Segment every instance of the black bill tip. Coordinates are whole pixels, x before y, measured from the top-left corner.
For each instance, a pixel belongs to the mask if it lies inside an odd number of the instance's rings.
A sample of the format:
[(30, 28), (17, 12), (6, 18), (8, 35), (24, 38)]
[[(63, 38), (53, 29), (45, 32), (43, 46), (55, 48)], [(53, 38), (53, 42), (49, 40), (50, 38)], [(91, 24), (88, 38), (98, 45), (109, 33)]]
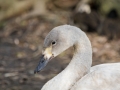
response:
[(34, 72), (34, 74), (38, 74), (36, 73), (41, 72), (35, 69)]
[(37, 74), (39, 72), (35, 70), (34, 69), (34, 74)]
[(34, 75), (35, 74), (41, 71), (47, 64), (49, 60), (45, 59), (43, 54), (40, 59), (39, 63), (34, 71)]

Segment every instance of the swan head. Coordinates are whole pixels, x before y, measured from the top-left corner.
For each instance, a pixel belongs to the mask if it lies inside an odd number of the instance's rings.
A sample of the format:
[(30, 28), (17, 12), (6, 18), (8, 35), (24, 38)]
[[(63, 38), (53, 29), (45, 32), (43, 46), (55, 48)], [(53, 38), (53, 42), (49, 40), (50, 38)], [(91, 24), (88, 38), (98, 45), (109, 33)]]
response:
[[(78, 35), (77, 29), (80, 31), (81, 30), (77, 28), (73, 26), (67, 25), (61, 25), (63, 26), (59, 26), (54, 28), (49, 32), (44, 41), (42, 55), (40, 59), (40, 61), (34, 72), (36, 73), (42, 70), (47, 64), (50, 60), (58, 55), (62, 52), (64, 51), (75, 44), (76, 40), (75, 37), (76, 39), (77, 33)], [(76, 30), (76, 34), (75, 32)]]

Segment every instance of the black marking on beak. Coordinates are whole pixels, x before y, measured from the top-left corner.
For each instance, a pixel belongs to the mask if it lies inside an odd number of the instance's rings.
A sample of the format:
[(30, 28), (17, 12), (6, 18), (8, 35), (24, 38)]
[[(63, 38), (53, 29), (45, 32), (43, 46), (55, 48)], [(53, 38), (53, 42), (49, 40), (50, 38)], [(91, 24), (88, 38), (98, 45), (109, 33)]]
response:
[(49, 61), (49, 59), (50, 61), (53, 57), (54, 56), (50, 57), (50, 59), (45, 58), (43, 54), (40, 59), (39, 63), (34, 71), (35, 74), (42, 70), (47, 64)]

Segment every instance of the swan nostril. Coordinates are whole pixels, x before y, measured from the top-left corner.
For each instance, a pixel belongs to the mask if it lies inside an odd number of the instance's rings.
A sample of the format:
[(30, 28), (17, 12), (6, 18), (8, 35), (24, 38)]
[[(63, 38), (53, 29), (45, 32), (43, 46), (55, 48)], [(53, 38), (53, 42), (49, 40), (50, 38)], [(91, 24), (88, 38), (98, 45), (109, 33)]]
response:
[(45, 61), (43, 60), (40, 62), (43, 63)]
[(44, 55), (43, 53), (42, 57), (46, 56)]
[(40, 58), (40, 63), (44, 63), (44, 59), (45, 61), (44, 57), (44, 53)]

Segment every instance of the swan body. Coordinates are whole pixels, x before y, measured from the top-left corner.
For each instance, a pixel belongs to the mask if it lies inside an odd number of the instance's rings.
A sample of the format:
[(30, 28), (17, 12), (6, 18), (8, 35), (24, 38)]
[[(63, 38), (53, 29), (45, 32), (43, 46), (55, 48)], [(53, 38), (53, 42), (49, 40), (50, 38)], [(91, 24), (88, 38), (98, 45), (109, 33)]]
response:
[(118, 63), (115, 63), (111, 64), (104, 64), (93, 66), (90, 71), (91, 72), (87, 74), (83, 77), (77, 82), (75, 84), (70, 90), (120, 90), (120, 72), (119, 67), (120, 69), (120, 64)]
[(72, 59), (68, 66), (60, 73), (56, 76), (50, 80), (45, 84), (41, 90), (120, 90), (120, 63), (114, 63), (102, 64), (91, 67), (92, 61), (92, 51), (91, 44), (88, 38), (84, 32), (78, 28), (74, 26), (67, 25), (64, 25), (56, 27), (54, 29), (50, 31), (50, 32), (46, 37), (44, 43), (44, 49), (42, 54), (43, 54), (39, 63), (35, 70), (35, 73), (39, 72), (40, 70), (44, 68), (49, 61), (50, 60), (54, 57), (55, 57), (68, 48), (72, 46), (74, 47), (74, 54)]

